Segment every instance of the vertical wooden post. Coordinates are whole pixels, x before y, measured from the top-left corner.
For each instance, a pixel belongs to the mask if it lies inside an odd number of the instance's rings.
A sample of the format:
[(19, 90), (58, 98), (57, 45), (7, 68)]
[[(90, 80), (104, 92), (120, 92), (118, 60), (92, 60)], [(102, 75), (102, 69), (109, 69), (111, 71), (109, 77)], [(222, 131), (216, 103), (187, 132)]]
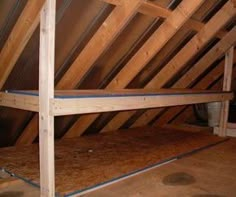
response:
[[(223, 91), (230, 91), (231, 89), (232, 77), (233, 63), (234, 47), (232, 47), (226, 52), (225, 57), (225, 65), (224, 76), (223, 87)], [(224, 101), (226, 102), (222, 102), (221, 112), (220, 121), (219, 132), (219, 136), (223, 136), (222, 137), (226, 136), (227, 131), (227, 127), (229, 111), (229, 101)]]
[(54, 80), (55, 38), (55, 8), (56, 0), (46, 0), (40, 16), (40, 47), (39, 54), (40, 52), (39, 65), (39, 135), (40, 157), (40, 176), (41, 196), (46, 197), (55, 197), (55, 178), (54, 155), (54, 117), (50, 113), (50, 100), (54, 98)]

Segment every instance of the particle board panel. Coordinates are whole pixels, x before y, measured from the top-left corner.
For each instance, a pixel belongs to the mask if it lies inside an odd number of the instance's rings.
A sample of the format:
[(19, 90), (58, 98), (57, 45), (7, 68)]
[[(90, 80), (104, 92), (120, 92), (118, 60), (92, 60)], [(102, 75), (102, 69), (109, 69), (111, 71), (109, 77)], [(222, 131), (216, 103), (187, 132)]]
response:
[[(105, 134), (100, 134), (92, 136), (87, 136), (79, 138), (67, 139), (55, 142), (56, 185), (56, 191), (62, 194), (68, 194), (72, 192), (85, 189), (125, 175), (158, 163), (209, 145), (215, 144), (225, 139), (204, 132), (195, 133), (176, 131), (172, 129), (153, 128), (145, 127), (146, 128), (133, 129), (117, 131)], [(4, 148), (0, 150), (0, 166), (11, 172), (39, 184), (38, 144), (22, 147), (14, 147)]]
[[(204, 150), (197, 153), (181, 159), (139, 175), (125, 180), (118, 183), (88, 194), (84, 197), (93, 197), (104, 196), (109, 197), (128, 196), (171, 197), (206, 197), (210, 196), (219, 197), (234, 197), (236, 192), (236, 176), (235, 178), (236, 170), (236, 139), (231, 139), (225, 142)], [(169, 183), (166, 181), (169, 176)]]

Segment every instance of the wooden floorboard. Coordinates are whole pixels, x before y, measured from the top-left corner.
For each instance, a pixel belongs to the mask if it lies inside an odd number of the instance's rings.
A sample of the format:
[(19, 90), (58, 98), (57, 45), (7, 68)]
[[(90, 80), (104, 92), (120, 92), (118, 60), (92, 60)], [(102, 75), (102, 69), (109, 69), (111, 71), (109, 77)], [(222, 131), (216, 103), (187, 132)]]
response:
[[(65, 140), (56, 142), (56, 191), (62, 194), (67, 194), (71, 192), (81, 190), (124, 175), (125, 174), (147, 167), (167, 159), (216, 143), (225, 139), (203, 132), (195, 133), (176, 131), (172, 129), (165, 129), (144, 127), (146, 128), (132, 129), (97, 135)], [(38, 144), (24, 147), (13, 147), (0, 149), (0, 166), (20, 176), (38, 183), (39, 182), (38, 157)]]
[(102, 196), (111, 197), (118, 197), (123, 196), (132, 197), (130, 196), (140, 197), (144, 196), (151, 197), (195, 197), (236, 197), (236, 139), (234, 138), (210, 148), (209, 148), (160, 167), (109, 186), (83, 196), (86, 197), (98, 197)]

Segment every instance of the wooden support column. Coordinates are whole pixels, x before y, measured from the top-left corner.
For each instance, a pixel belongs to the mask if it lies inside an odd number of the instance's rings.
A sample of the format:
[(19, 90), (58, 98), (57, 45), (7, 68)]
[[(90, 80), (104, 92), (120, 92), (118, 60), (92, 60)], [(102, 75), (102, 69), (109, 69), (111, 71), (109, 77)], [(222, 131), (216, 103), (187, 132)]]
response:
[[(226, 91), (230, 91), (231, 89), (232, 75), (233, 65), (234, 47), (232, 47), (226, 52), (225, 57), (225, 67), (223, 85), (223, 90)], [(226, 102), (222, 102), (222, 106), (220, 120), (219, 132), (219, 136), (226, 136), (227, 126), (229, 111), (229, 101), (224, 101)]]
[(51, 197), (55, 196), (55, 180), (54, 157), (54, 117), (50, 113), (50, 100), (54, 98), (54, 70), (55, 48), (55, 20), (56, 4), (56, 0), (46, 0), (45, 4), (41, 12), (40, 25), (40, 42), (39, 75), (39, 135), (40, 157), (40, 186), (41, 196), (46, 197)]

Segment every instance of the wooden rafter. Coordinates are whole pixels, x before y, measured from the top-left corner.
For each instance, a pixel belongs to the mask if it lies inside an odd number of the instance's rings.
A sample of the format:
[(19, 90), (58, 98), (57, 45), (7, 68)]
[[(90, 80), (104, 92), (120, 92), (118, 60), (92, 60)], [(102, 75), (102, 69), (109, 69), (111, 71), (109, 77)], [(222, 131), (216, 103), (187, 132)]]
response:
[[(164, 85), (179, 71), (185, 66), (188, 61), (198, 53), (200, 49), (201, 49), (213, 38), (216, 33), (228, 23), (228, 21), (232, 19), (236, 14), (236, 10), (231, 1), (228, 1), (220, 11), (209, 21), (199, 33), (195, 35), (179, 53), (153, 78), (144, 88), (160, 88)], [(115, 116), (101, 131), (108, 131), (112, 129), (117, 129), (121, 127), (131, 116), (135, 114), (135, 112), (132, 111), (128, 112), (122, 112)], [(147, 117), (152, 116), (153, 110), (148, 110), (142, 115)]]
[[(183, 123), (189, 120), (189, 118), (191, 118), (190, 114), (192, 114), (192, 107), (188, 106), (190, 107), (188, 107), (184, 109), (183, 107), (182, 111), (183, 109), (182, 113), (180, 110), (179, 112), (181, 112), (181, 113), (174, 118), (171, 122), (171, 123), (180, 124), (178, 123)], [(211, 87), (211, 90), (220, 90), (222, 89), (223, 79), (220, 80)], [(236, 67), (234, 67), (233, 74), (233, 76), (236, 76)], [(222, 68), (221, 77), (223, 74), (224, 66), (224, 62), (223, 61)], [(208, 84), (211, 84), (215, 81), (212, 81), (212, 80), (208, 78), (209, 79), (211, 83)], [(204, 83), (203, 80), (202, 82)], [(207, 81), (206, 79), (205, 81)], [(214, 77), (213, 78), (214, 80)]]
[(25, 47), (27, 43), (31, 37), (37, 27), (39, 23), (39, 13), (42, 7), (45, 0), (32, 0), (28, 1), (25, 7), (17, 21), (4, 46), (0, 54), (0, 88), (1, 90), (8, 77), (14, 67), (15, 64)]
[[(224, 71), (224, 61), (223, 61), (218, 65), (200, 81), (194, 86), (194, 88), (201, 89), (207, 89), (210, 84), (214, 83), (214, 81), (218, 80), (222, 75)], [(169, 109), (159, 118), (154, 122), (154, 125), (162, 125), (166, 124), (171, 120), (185, 108), (185, 106), (181, 106), (183, 107), (178, 107)], [(234, 57), (234, 62), (236, 62), (236, 57)]]
[[(175, 9), (169, 17), (165, 21), (152, 35), (144, 44), (139, 50), (130, 60), (124, 67), (111, 81), (106, 88), (109, 89), (116, 89), (125, 88), (132, 80), (144, 67), (163, 47), (175, 34), (184, 24), (200, 6), (204, 2), (202, 1), (194, 2), (190, 2), (186, 0), (181, 3), (179, 7)], [(66, 134), (65, 137), (72, 137), (81, 135), (89, 126), (99, 115), (97, 113), (92, 115), (84, 116), (80, 117), (78, 121), (72, 126)]]
[[(127, 24), (132, 17), (136, 14), (136, 12), (142, 1), (143, 0), (137, 0), (134, 2), (126, 1), (121, 6), (117, 6), (103, 23), (101, 27), (98, 30), (79, 56), (78, 56), (69, 69), (58, 83), (56, 86), (56, 89), (70, 89), (75, 88), (80, 81), (93, 65), (96, 61), (108, 48), (115, 39)], [(30, 123), (27, 126), (20, 137), (19, 137), (15, 145), (31, 144), (37, 136), (38, 132), (37, 131), (38, 117), (34, 116)]]
[[(206, 70), (219, 58), (224, 55), (224, 54), (231, 46), (235, 44), (236, 40), (236, 27), (235, 27), (220, 41), (206, 54), (201, 58), (201, 60), (191, 67), (189, 71), (178, 80), (172, 87), (173, 88), (188, 88), (198, 77), (199, 76)], [(147, 114), (140, 116), (133, 125), (133, 127), (135, 127), (148, 123), (156, 117), (162, 110), (152, 110), (151, 113), (149, 112), (147, 117)]]

